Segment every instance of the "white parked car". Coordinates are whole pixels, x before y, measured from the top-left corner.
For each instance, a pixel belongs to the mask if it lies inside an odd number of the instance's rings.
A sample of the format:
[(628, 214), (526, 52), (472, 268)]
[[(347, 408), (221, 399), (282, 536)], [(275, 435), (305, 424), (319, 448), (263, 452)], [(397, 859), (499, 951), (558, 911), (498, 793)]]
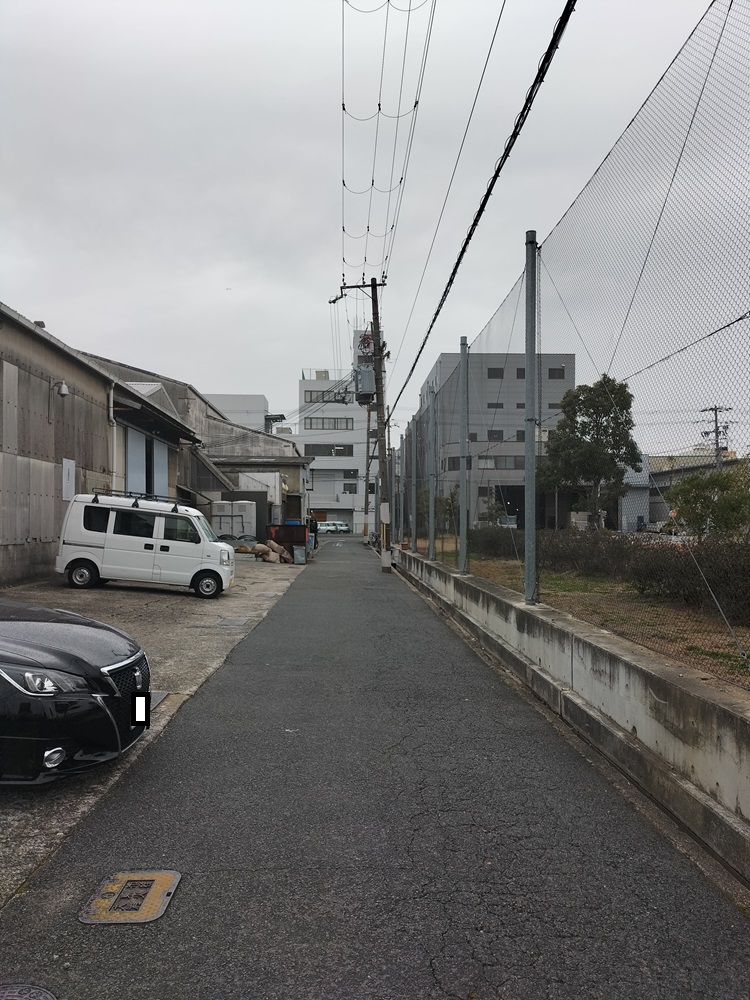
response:
[(322, 521), (318, 523), (318, 533), (351, 533), (351, 527), (344, 522), (328, 520), (330, 521)]
[(177, 502), (152, 500), (141, 497), (100, 494), (76, 495), (70, 502), (64, 519), (56, 565), (57, 572), (66, 574), (71, 588), (88, 588), (112, 579), (180, 585), (191, 588), (202, 598), (213, 598), (232, 585), (235, 569), (234, 546), (219, 540), (211, 525), (200, 511)]

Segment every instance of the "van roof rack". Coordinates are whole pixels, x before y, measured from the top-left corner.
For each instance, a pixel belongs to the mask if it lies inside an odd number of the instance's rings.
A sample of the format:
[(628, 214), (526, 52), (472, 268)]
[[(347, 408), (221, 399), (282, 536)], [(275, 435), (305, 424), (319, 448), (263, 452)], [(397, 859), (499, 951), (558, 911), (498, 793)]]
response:
[(100, 490), (93, 490), (94, 495), (92, 503), (98, 504), (100, 495), (107, 496), (133, 499), (132, 508), (139, 508), (139, 500), (144, 500), (166, 502), (173, 502), (172, 513), (178, 513), (178, 505), (181, 501), (178, 497), (148, 493), (142, 493), (130, 491)]

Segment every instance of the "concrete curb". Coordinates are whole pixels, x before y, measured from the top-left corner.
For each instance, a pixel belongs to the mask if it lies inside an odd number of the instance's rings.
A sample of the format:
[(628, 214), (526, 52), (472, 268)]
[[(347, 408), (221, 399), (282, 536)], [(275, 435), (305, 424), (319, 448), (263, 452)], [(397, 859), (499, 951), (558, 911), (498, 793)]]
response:
[[(395, 559), (392, 567), (451, 618), (457, 621), (495, 659), (568, 725), (600, 752), (665, 809), (742, 878), (750, 882), (750, 825), (677, 772), (668, 762), (574, 691), (439, 594)], [(541, 616), (547, 616), (550, 609), (540, 609)], [(588, 628), (581, 622), (581, 629)]]

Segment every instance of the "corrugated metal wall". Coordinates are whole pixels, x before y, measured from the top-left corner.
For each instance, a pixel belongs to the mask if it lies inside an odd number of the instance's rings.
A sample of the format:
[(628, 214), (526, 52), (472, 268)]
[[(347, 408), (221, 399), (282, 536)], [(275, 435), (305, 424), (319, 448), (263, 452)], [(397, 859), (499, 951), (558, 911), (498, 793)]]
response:
[[(19, 364), (0, 359), (0, 585), (52, 571), (65, 505), (62, 499), (62, 461), (64, 457), (75, 462), (77, 491), (82, 490), (88, 476), (108, 477), (110, 462), (105, 382), (100, 385), (72, 361), (64, 360), (50, 364), (43, 351), (22, 334), (16, 334), (4, 352)], [(69, 385), (70, 394), (62, 398), (52, 385), (63, 377)]]

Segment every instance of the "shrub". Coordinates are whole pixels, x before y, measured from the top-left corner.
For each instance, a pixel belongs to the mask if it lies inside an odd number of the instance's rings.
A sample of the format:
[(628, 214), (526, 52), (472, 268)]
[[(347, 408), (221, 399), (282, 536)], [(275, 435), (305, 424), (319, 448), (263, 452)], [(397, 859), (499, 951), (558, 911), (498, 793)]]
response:
[(518, 529), (494, 527), (469, 530), (468, 545), (470, 553), (478, 556), (487, 557), (516, 559), (524, 557), (524, 532)]
[(730, 622), (740, 625), (750, 625), (750, 543), (738, 543), (709, 537), (703, 541), (690, 543), (643, 545), (637, 559), (632, 560), (631, 579), (638, 592), (683, 603), (689, 607), (716, 614), (716, 601)]

